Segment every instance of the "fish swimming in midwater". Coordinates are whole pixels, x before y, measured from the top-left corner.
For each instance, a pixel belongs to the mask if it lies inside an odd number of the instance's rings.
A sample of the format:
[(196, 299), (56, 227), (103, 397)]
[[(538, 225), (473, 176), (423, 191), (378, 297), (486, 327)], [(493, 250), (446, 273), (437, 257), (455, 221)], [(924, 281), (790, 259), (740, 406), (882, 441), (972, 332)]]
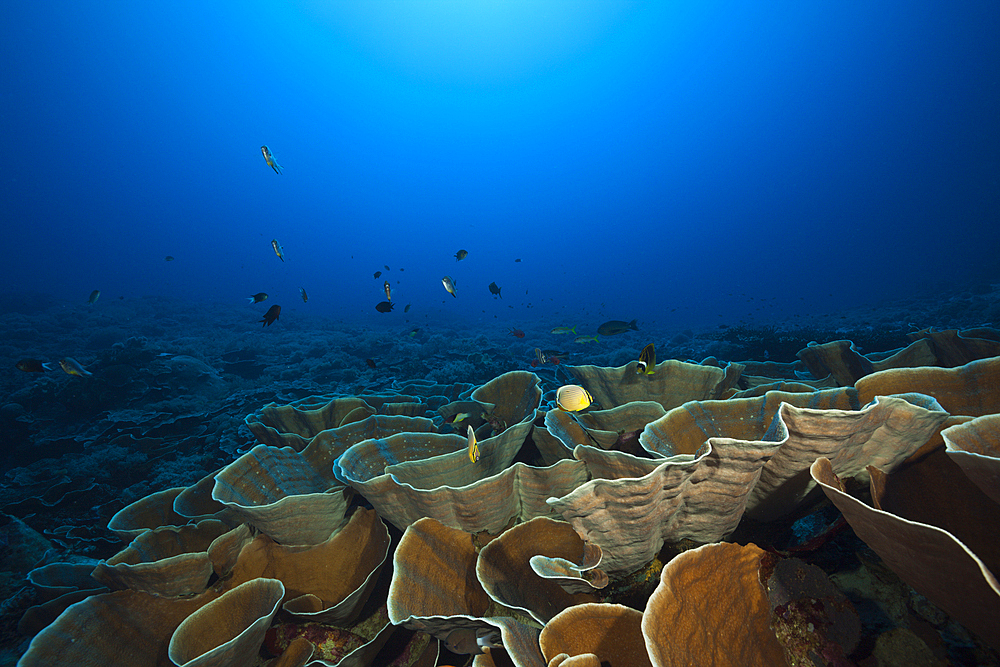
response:
[(262, 327), (271, 325), (275, 321), (279, 318), (281, 308), (280, 305), (272, 305), (268, 310), (263, 316), (261, 322), (263, 322)]
[[(547, 361), (547, 357), (541, 349), (536, 347), (534, 351), (536, 359), (538, 365), (544, 365)], [(533, 366), (536, 364), (532, 364)]]
[(391, 301), (391, 287), (389, 281), (384, 281), (384, 292), (386, 296), (387, 301)]
[(283, 248), (279, 244), (276, 239), (272, 239), (271, 244), (272, 248), (281, 261), (284, 261), (283, 256)]
[(553, 328), (550, 332), (552, 334), (576, 334), (576, 326), (572, 327), (566, 327), (557, 327)]
[(304, 288), (300, 287), (299, 289), (300, 295), (304, 303), (308, 301), (308, 296)]
[(469, 252), (463, 249), (460, 249), (455, 253), (456, 261), (460, 261), (464, 259), (468, 256)]
[(385, 270), (388, 271), (390, 271), (391, 270), (389, 266), (387, 265), (383, 265)]
[(375, 279), (376, 279), (382, 275), (382, 271), (376, 271), (373, 276), (374, 278)]
[(637, 364), (637, 374), (654, 374), (656, 363), (656, 357), (654, 345), (651, 343), (644, 347), (640, 354)]
[(410, 312), (409, 311), (411, 307), (411, 304), (407, 304), (404, 308), (404, 313)]
[(519, 258), (517, 258), (513, 261), (516, 263), (520, 263), (522, 260)]
[(92, 376), (92, 373), (83, 368), (83, 366), (73, 358), (67, 357), (59, 361), (60, 366), (67, 374), (82, 377), (87, 377)]
[(508, 335), (512, 335), (518, 338), (524, 338), (526, 334), (522, 330), (515, 328), (511, 327)]
[(268, 166), (270, 166), (279, 176), (282, 172), (282, 167), (277, 163), (268, 147), (265, 145), (261, 147), (261, 151), (264, 158)]
[(96, 303), (99, 298), (101, 294), (101, 290), (93, 290), (91, 294), (89, 295), (87, 303), (92, 304)]
[(497, 297), (502, 298), (501, 289), (495, 282), (490, 282), (489, 289), (492, 294)]
[(635, 318), (631, 322), (615, 321), (609, 321), (604, 323), (598, 327), (598, 334), (607, 336), (625, 333), (630, 330), (638, 330)]
[(369, 368), (374, 369), (376, 369), (376, 363), (373, 359), (369, 358), (366, 358), (365, 361)]
[(39, 360), (31, 358), (26, 358), (18, 361), (15, 366), (19, 370), (24, 372), (39, 373), (43, 373), (47, 371), (52, 371), (54, 368), (51, 362), (42, 362)]
[(574, 342), (578, 344), (582, 344), (591, 341), (595, 342), (599, 342), (598, 335), (583, 335), (575, 337)]
[(175, 260), (175, 257), (168, 255), (165, 257), (165, 261), (169, 262)]
[(268, 294), (261, 292), (248, 297), (250, 303), (260, 303), (268, 298)]
[(556, 397), (556, 403), (559, 408), (568, 412), (577, 412), (585, 409), (591, 405), (593, 401), (592, 397), (584, 387), (577, 385), (564, 385), (557, 390)]
[(457, 298), (455, 282), (450, 276), (446, 276), (442, 278), (442, 283), (447, 292), (451, 294), (452, 296)]
[(480, 460), (480, 452), (474, 430), (471, 425), (467, 425), (468, 445), (468, 454), (471, 462), (475, 463)]
[(375, 307), (378, 312), (385, 313), (391, 312), (396, 305), (388, 301), (384, 301), (378, 303)]

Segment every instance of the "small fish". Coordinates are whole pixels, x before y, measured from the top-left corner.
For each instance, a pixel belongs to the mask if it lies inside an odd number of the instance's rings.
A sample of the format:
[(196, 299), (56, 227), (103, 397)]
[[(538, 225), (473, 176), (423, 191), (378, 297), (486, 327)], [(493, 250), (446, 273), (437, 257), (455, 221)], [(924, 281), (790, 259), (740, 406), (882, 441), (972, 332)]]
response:
[(101, 290), (93, 290), (91, 294), (89, 295), (87, 303), (92, 304), (96, 303), (99, 298), (101, 294)]
[(502, 299), (501, 288), (495, 282), (491, 282), (489, 286), (490, 291), (493, 295)]
[(373, 359), (369, 358), (368, 357), (365, 361), (369, 368), (374, 369), (376, 368), (376, 363)]
[(304, 288), (300, 287), (299, 289), (300, 295), (304, 303), (308, 301), (308, 296)]
[(651, 343), (644, 347), (640, 354), (637, 364), (637, 374), (654, 374), (656, 363), (656, 357), (654, 345)]
[(585, 409), (591, 405), (593, 401), (592, 397), (586, 389), (578, 385), (564, 385), (557, 390), (556, 399), (556, 403), (559, 408), (568, 412), (577, 412)]
[(608, 321), (598, 327), (598, 334), (607, 336), (625, 333), (630, 330), (638, 330), (635, 318), (631, 322), (615, 321)]
[(510, 330), (509, 334), (514, 336), (518, 338), (523, 338), (525, 337), (525, 333), (521, 330), (516, 328), (510, 328)]
[(391, 270), (389, 266), (388, 265), (384, 265), (384, 269), (387, 271), (389, 271)]
[(391, 301), (391, 287), (389, 281), (384, 281), (384, 292), (386, 296), (387, 301)]
[(165, 261), (169, 262), (171, 261), (175, 261), (175, 257), (168, 255), (165, 257)]
[(453, 415), (445, 419), (445, 423), (460, 423), (464, 421), (469, 418), (470, 414), (466, 412), (461, 412)]
[(378, 312), (385, 313), (391, 312), (396, 305), (388, 301), (384, 301), (378, 303), (375, 307)]
[(261, 151), (264, 158), (268, 166), (270, 166), (279, 176), (282, 172), (282, 168), (275, 160), (269, 148), (265, 145), (261, 147)]
[(583, 335), (575, 337), (574, 342), (578, 344), (582, 344), (591, 341), (595, 342), (599, 342), (597, 335)]
[(547, 362), (547, 357), (543, 351), (539, 347), (534, 349), (536, 359), (539, 365), (543, 365)]
[(450, 276), (446, 276), (442, 278), (442, 283), (447, 292), (451, 294), (453, 297), (457, 298), (455, 282)]
[(376, 279), (382, 275), (382, 271), (375, 271), (373, 275), (374, 279)]
[(557, 327), (553, 328), (550, 332), (552, 334), (576, 334), (576, 326), (572, 327), (566, 327)]
[(414, 328), (409, 332), (408, 336), (412, 338), (413, 336), (414, 338), (418, 332), (419, 334), (420, 329), (418, 328)]
[(263, 322), (262, 327), (271, 325), (275, 321), (279, 318), (281, 308), (280, 305), (272, 305), (268, 310), (263, 316), (261, 322)]
[(250, 303), (258, 303), (262, 302), (268, 298), (268, 294), (261, 292), (248, 297)]
[(407, 304), (404, 308), (404, 313), (410, 312), (409, 311), (411, 307), (411, 304)]
[(37, 373), (43, 373), (47, 371), (52, 371), (54, 368), (51, 362), (42, 362), (36, 359), (30, 358), (20, 359), (16, 364), (16, 368), (24, 372)]
[(480, 452), (475, 434), (470, 424), (467, 428), (468, 440), (468, 454), (471, 462), (475, 463), (480, 460)]
[(520, 263), (522, 260), (519, 258), (517, 258), (513, 261), (516, 263)]
[(67, 357), (59, 361), (60, 366), (67, 374), (82, 377), (87, 377), (92, 376), (92, 373), (83, 368), (83, 366), (73, 358)]
[(461, 249), (455, 253), (456, 261), (460, 261), (464, 259), (468, 256), (469, 252), (463, 249)]
[(272, 248), (276, 254), (282, 262), (284, 261), (283, 256), (283, 248), (279, 244), (276, 239), (272, 239), (271, 244)]

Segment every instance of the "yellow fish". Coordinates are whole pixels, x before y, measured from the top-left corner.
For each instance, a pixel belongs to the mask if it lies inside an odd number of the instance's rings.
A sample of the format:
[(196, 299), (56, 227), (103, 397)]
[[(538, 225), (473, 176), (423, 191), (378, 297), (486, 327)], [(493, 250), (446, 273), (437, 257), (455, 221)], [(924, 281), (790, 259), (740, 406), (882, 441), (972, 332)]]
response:
[(62, 369), (68, 374), (81, 377), (87, 377), (92, 376), (92, 373), (83, 368), (81, 364), (74, 359), (69, 357), (61, 359), (59, 363)]
[(471, 425), (467, 426), (468, 442), (468, 454), (470, 459), (474, 464), (480, 460), (480, 452), (474, 431)]
[(564, 327), (557, 327), (553, 328), (550, 332), (552, 334), (576, 334), (576, 326), (572, 327)]
[(266, 162), (279, 176), (282, 172), (282, 168), (275, 160), (269, 148), (265, 145), (261, 147), (261, 151)]
[(578, 385), (564, 385), (557, 390), (556, 401), (558, 408), (568, 412), (577, 412), (585, 409), (591, 405), (593, 401), (592, 397), (586, 389)]
[(272, 239), (271, 244), (272, 248), (281, 261), (284, 261), (283, 256), (283, 248), (279, 244), (276, 239)]
[(391, 287), (389, 282), (388, 281), (384, 281), (384, 292), (386, 296), (387, 301), (391, 301)]
[(637, 374), (653, 374), (655, 371), (656, 361), (656, 357), (654, 345), (651, 343), (644, 347), (640, 354), (637, 364)]

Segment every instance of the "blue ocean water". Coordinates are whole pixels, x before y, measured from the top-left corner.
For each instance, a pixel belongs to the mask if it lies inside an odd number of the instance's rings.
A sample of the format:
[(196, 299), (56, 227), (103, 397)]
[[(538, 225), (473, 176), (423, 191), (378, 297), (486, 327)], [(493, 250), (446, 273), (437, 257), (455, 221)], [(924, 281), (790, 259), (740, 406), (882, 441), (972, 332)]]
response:
[[(96, 288), (107, 298), (166, 295), (191, 303), (236, 302), (262, 290), (285, 308), (283, 321), (301, 311), (379, 326), (401, 315), (377, 313), (385, 272), (397, 301), (437, 320), (596, 325), (610, 317), (679, 327), (823, 312), (937, 288), (942, 283), (995, 278), (1000, 194), (1000, 7), (996, 2), (769, 3), (731, 2), (504, 2), (19, 3), (5, 6), (3, 113), (5, 164), (0, 193), (7, 249), (0, 271), (6, 292), (44, 293), (79, 304)], [(267, 145), (285, 170), (278, 176), (264, 163), (259, 147)], [(440, 285), (444, 274), (455, 278), (459, 297), (451, 298)], [(285, 248), (284, 263), (270, 249), (274, 238)], [(490, 281), (502, 287), (503, 301), (491, 298)]]

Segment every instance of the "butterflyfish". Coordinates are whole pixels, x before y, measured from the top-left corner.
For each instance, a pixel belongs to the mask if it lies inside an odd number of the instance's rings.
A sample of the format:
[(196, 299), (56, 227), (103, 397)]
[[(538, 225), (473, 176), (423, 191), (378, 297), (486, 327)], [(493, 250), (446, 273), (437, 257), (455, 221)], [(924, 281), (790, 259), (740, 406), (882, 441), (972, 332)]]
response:
[(270, 166), (279, 176), (282, 172), (282, 167), (277, 163), (270, 150), (266, 145), (261, 146), (261, 151), (264, 158), (268, 166)]
[(568, 412), (577, 412), (585, 409), (591, 405), (593, 401), (592, 397), (586, 389), (578, 385), (564, 385), (557, 390), (556, 397), (556, 403), (559, 408)]
[(87, 377), (92, 376), (92, 373), (83, 368), (83, 366), (73, 358), (67, 357), (59, 361), (60, 366), (67, 374), (82, 377)]
[(480, 452), (474, 430), (470, 424), (467, 428), (468, 440), (468, 454), (471, 462), (475, 463), (480, 460)]
[(101, 290), (93, 290), (88, 299), (88, 304), (92, 304), (96, 303), (99, 298), (101, 294)]
[(283, 256), (283, 248), (279, 244), (276, 239), (272, 239), (271, 244), (272, 248), (281, 261), (284, 261)]
[(389, 281), (385, 280), (387, 281), (384, 281), (384, 292), (386, 296), (387, 301), (391, 301), (391, 287)]
[(651, 374), (655, 373), (656, 359), (655, 349), (652, 342), (644, 347), (640, 354), (637, 364), (637, 374)]

